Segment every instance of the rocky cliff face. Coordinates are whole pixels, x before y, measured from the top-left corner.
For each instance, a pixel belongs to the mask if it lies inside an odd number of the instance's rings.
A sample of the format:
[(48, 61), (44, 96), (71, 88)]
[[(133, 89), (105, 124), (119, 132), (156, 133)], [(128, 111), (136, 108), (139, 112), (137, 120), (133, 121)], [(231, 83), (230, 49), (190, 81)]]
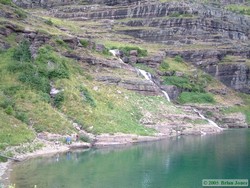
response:
[(226, 85), (229, 87), (234, 88), (234, 89), (245, 93), (249, 93), (250, 95), (250, 68), (243, 63), (239, 64), (220, 64), (212, 66), (207, 66), (205, 70), (209, 73), (214, 76), (220, 80)]
[[(182, 45), (190, 46), (190, 49), (180, 50), (166, 50), (166, 56), (173, 57), (179, 55), (187, 61), (201, 68), (221, 81), (226, 85), (242, 92), (250, 93), (249, 86), (249, 68), (243, 61), (241, 65), (237, 62), (233, 62), (229, 65), (219, 64), (222, 59), (228, 55), (237, 56), (242, 57), (246, 59), (250, 57), (249, 39), (250, 35), (250, 19), (246, 16), (233, 13), (222, 8), (230, 3), (239, 4), (247, 4), (248, 2), (244, 0), (216, 1), (210, 1), (215, 4), (206, 4), (201, 2), (183, 1), (179, 2), (177, 1), (162, 3), (158, 1), (122, 0), (74, 0), (57, 0), (53, 1), (49, 0), (41, 0), (37, 1), (31, 0), (14, 0), (15, 4), (25, 7), (41, 7), (50, 8), (50, 14), (56, 17), (66, 19), (79, 21), (86, 20), (112, 20), (110, 27), (111, 32), (128, 35), (146, 41), (163, 44), (167, 46), (181, 47)], [(203, 50), (198, 48), (201, 46), (208, 46)], [(72, 5), (70, 6), (62, 6), (64, 5)]]

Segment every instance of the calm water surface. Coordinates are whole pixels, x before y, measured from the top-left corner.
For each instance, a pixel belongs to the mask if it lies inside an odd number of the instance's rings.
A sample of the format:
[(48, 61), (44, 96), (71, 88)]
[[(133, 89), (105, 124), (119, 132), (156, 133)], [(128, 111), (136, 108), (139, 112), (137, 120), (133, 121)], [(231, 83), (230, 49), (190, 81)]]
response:
[(84, 152), (78, 152), (62, 154), (47, 158), (36, 158), (14, 165), (11, 175), (11, 182), (16, 184), (16, 188), (27, 188), (37, 186), (37, 188), (136, 188), (191, 188), (202, 187), (201, 183), (203, 179), (250, 179), (250, 130), (234, 130), (232, 131), (226, 131), (222, 134), (207, 136), (192, 136), (176, 138), (152, 143), (141, 144), (129, 147), (98, 149), (94, 149)]

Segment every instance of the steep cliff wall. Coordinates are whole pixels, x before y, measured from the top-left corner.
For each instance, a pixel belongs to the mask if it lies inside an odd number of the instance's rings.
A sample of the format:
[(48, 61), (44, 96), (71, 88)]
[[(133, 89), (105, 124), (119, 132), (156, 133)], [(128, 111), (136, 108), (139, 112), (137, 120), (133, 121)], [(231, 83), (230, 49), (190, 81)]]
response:
[[(60, 18), (77, 21), (88, 20), (104, 20), (108, 19), (112, 20), (111, 32), (128, 35), (146, 41), (164, 44), (168, 46), (167, 48), (191, 45), (189, 50), (166, 50), (166, 56), (173, 57), (179, 55), (186, 61), (191, 63), (201, 68), (210, 74), (216, 77), (228, 86), (246, 93), (250, 93), (249, 86), (249, 68), (245, 65), (238, 65), (238, 62), (233, 62), (229, 65), (219, 64), (222, 59), (228, 55), (250, 58), (250, 50), (249, 46), (250, 32), (250, 19), (246, 16), (233, 13), (222, 8), (229, 4), (242, 4), (247, 5), (249, 1), (241, 0), (233, 0), (227, 1), (223, 0), (206, 2), (202, 1), (174, 1), (162, 3), (160, 1), (120, 0), (43, 0), (36, 1), (31, 0), (14, 0), (16, 4), (26, 7), (41, 7), (50, 8), (49, 13), (53, 16)], [(204, 46), (210, 46), (203, 49), (198, 49), (199, 45)], [(72, 5), (70, 6), (62, 6), (64, 5)]]

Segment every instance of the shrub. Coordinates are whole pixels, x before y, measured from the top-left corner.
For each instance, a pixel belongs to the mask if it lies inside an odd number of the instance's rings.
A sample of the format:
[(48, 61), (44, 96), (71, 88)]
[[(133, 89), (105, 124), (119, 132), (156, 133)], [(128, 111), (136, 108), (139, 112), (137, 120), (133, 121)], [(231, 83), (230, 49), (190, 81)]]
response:
[(41, 100), (47, 103), (50, 103), (51, 99), (49, 94), (42, 92), (40, 92), (40, 96)]
[(64, 99), (64, 93), (63, 92), (59, 92), (59, 93), (55, 95), (54, 102), (55, 107), (60, 108), (62, 106)]
[(182, 57), (180, 55), (176, 55), (178, 56), (175, 56), (174, 60), (179, 63), (182, 63), (184, 61)]
[(16, 14), (17, 14), (20, 19), (24, 19), (27, 18), (27, 13), (20, 9), (17, 9), (13, 12)]
[(119, 47), (119, 48), (114, 46), (110, 48), (113, 49), (118, 49), (123, 52), (126, 56), (129, 56), (130, 51), (133, 50), (137, 50), (139, 58), (140, 57), (144, 57), (148, 55), (148, 54), (147, 50), (139, 48), (140, 47), (127, 46), (123, 47)]
[(12, 5), (12, 1), (10, 0), (0, 0), (0, 3), (6, 5)]
[(161, 70), (159, 71), (163, 71), (163, 72), (168, 70), (169, 69), (169, 65), (165, 59), (160, 65), (159, 69)]
[(9, 106), (14, 107), (15, 106), (15, 102), (9, 98), (5, 98), (2, 102), (1, 100), (0, 107), (1, 107), (5, 109)]
[(6, 113), (9, 115), (13, 115), (14, 114), (14, 110), (12, 106), (8, 106), (5, 110), (5, 114)]
[(208, 93), (189, 92), (184, 92), (179, 96), (178, 101), (183, 104), (184, 103), (215, 103), (215, 101), (212, 95)]
[(67, 49), (69, 49), (69, 46), (61, 39), (56, 39), (56, 43), (61, 46)]
[(89, 41), (85, 39), (80, 39), (80, 41), (81, 45), (85, 48), (89, 45)]
[(15, 114), (15, 118), (16, 118), (23, 122), (24, 123), (28, 124), (29, 122), (27, 115), (23, 112), (21, 112), (17, 111)]
[(6, 95), (11, 96), (15, 95), (21, 88), (20, 86), (12, 86), (5, 88), (3, 93)]
[(95, 101), (87, 89), (88, 88), (86, 88), (82, 86), (80, 87), (80, 91), (84, 101), (85, 101), (93, 107), (96, 107), (96, 105)]
[(51, 19), (47, 20), (45, 20), (44, 23), (51, 26), (53, 25), (53, 23)]
[(27, 62), (31, 61), (31, 55), (30, 48), (29, 50), (30, 45), (29, 41), (25, 40), (23, 40), (14, 50), (13, 57), (15, 60), (23, 62)]
[(26, 71), (21, 73), (19, 77), (19, 80), (24, 83), (39, 91), (41, 91), (45, 93), (49, 93), (50, 89), (50, 83), (49, 79), (38, 73), (35, 69), (35, 66), (34, 69), (31, 71)]
[(164, 82), (164, 84), (170, 85), (174, 85), (180, 88), (185, 90), (189, 90), (191, 91), (193, 87), (193, 86), (190, 82), (188, 77), (184, 77), (172, 76), (167, 76), (169, 77), (165, 77)]
[(79, 139), (84, 142), (89, 142), (87, 143), (91, 142), (91, 139), (86, 135), (80, 135)]

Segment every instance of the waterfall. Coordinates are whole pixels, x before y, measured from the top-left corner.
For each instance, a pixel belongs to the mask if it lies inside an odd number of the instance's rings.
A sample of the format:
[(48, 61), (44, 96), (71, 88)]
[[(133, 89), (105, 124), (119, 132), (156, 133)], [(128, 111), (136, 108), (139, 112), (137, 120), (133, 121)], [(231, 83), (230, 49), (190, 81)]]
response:
[(115, 57), (119, 56), (119, 50), (117, 49), (113, 49), (115, 50), (109, 50), (110, 53)]
[[(153, 83), (158, 87), (160, 86), (157, 86), (157, 84), (155, 84), (152, 78), (152, 75), (144, 70), (138, 69), (136, 67), (137, 72), (138, 72), (143, 76), (144, 76), (145, 79), (151, 81)], [(161, 89), (161, 91), (164, 95), (168, 101), (169, 102), (171, 102), (170, 98), (167, 92)]]
[(163, 90), (161, 90), (162, 92), (165, 96), (169, 103), (171, 101), (169, 95), (167, 94), (168, 93)]
[(222, 128), (218, 126), (215, 122), (207, 118), (203, 115), (196, 109), (193, 109), (201, 118), (208, 121), (209, 123), (215, 127), (216, 127), (221, 130), (224, 130)]
[[(141, 69), (135, 68), (138, 73), (142, 75), (145, 79), (151, 82), (157, 86), (158, 87), (160, 87), (156, 84), (155, 84), (152, 78), (152, 76), (149, 72), (145, 72), (147, 71)], [(122, 59), (118, 56), (120, 56), (119, 50), (117, 49), (113, 49), (115, 50), (109, 50), (109, 51), (114, 57), (118, 57), (120, 61), (124, 63)], [(161, 89), (162, 92), (168, 101), (169, 102), (170, 102), (170, 98), (167, 92)]]
[(109, 50), (109, 51), (113, 56), (118, 58), (121, 63), (125, 63), (124, 62), (120, 57), (120, 53), (118, 49), (113, 49), (115, 50)]
[(149, 73), (144, 70), (138, 69), (136, 68), (137, 71), (143, 76), (144, 76), (145, 79), (150, 81), (153, 82), (152, 79), (152, 77), (150, 73)]

